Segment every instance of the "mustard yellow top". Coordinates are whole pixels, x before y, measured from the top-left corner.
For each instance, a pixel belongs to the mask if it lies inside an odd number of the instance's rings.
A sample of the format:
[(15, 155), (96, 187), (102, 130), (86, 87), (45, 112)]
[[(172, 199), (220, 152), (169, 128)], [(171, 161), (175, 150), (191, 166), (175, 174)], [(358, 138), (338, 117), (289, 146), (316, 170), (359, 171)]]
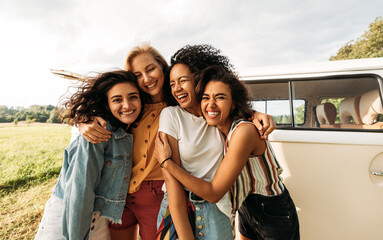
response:
[(163, 180), (162, 173), (158, 162), (153, 154), (154, 152), (156, 134), (157, 134), (159, 126), (159, 117), (162, 109), (168, 105), (163, 102), (160, 103), (150, 104), (146, 104), (143, 115), (136, 128), (133, 128), (133, 165), (129, 189), (129, 193), (133, 193), (139, 190), (140, 185), (143, 181), (152, 180)]

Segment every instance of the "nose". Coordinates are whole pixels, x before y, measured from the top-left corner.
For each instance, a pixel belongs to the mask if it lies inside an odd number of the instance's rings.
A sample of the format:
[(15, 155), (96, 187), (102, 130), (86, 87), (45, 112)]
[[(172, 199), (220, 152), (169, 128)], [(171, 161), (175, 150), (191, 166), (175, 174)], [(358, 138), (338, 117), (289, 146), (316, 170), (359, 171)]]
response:
[(214, 98), (210, 98), (208, 101), (208, 106), (211, 106), (209, 107), (214, 106), (215, 106), (215, 99)]
[(150, 78), (149, 74), (145, 73), (142, 75), (143, 77), (144, 82), (149, 82), (151, 78)]
[(178, 91), (182, 89), (181, 86), (181, 84), (177, 82), (176, 82), (174, 87), (175, 91)]
[(129, 109), (130, 103), (128, 100), (124, 100), (126, 101), (123, 101), (123, 107), (127, 109)]

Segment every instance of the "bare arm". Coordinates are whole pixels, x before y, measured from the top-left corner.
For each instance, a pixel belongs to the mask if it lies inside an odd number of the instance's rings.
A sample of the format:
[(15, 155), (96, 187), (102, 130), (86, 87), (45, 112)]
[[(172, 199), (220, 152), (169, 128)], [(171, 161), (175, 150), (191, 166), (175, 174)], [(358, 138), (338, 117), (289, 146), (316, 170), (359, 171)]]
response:
[[(186, 202), (184, 189), (180, 182), (169, 173), (166, 169), (161, 169), (165, 180), (168, 198), (169, 208), (179, 239), (190, 239), (190, 240), (194, 239), (193, 231), (189, 222), (188, 215), (186, 207)], [(169, 135), (169, 144), (172, 153), (171, 156), (174, 161), (174, 164), (179, 167), (180, 163), (180, 160), (178, 148), (178, 141)]]
[[(232, 135), (230, 142), (230, 147), (226, 155), (220, 165), (212, 181), (208, 182), (199, 178), (192, 176), (173, 162), (169, 160), (163, 164), (164, 168), (176, 178), (185, 186), (197, 195), (210, 202), (215, 203), (219, 201), (235, 182), (247, 161), (250, 154), (259, 155), (265, 151), (266, 146), (264, 141), (259, 137), (259, 133), (253, 125), (249, 124), (240, 124)], [(157, 157), (162, 160), (169, 156), (169, 150), (167, 144), (166, 136), (160, 134), (161, 137), (156, 139)]]
[(90, 123), (80, 123), (78, 128), (83, 136), (90, 142), (95, 144), (107, 141), (110, 137), (111, 136), (111, 132), (107, 130), (106, 129), (106, 122), (103, 118), (99, 117), (95, 117), (94, 121)]
[(252, 120), (253, 122), (259, 131), (260, 135), (262, 139), (267, 140), (270, 133), (274, 131), (276, 129), (276, 125), (271, 115), (270, 115), (256, 111), (253, 113)]

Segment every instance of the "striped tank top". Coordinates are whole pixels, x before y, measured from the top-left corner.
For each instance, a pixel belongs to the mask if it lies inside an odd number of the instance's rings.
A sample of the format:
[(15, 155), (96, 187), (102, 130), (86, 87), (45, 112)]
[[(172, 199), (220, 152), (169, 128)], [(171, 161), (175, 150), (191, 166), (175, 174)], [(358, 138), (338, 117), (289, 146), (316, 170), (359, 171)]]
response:
[[(264, 153), (259, 156), (254, 156), (250, 155), (248, 160), (238, 178), (230, 190), (230, 196), (232, 203), (232, 212), (235, 213), (249, 194), (259, 194), (265, 196), (273, 196), (281, 194), (285, 188), (283, 184), (281, 174), (283, 170), (276, 159), (275, 155), (269, 142), (266, 140), (266, 148)], [(233, 122), (228, 134), (225, 145), (225, 154), (229, 146), (230, 137), (240, 124), (253, 124), (252, 122), (241, 120), (239, 120)]]

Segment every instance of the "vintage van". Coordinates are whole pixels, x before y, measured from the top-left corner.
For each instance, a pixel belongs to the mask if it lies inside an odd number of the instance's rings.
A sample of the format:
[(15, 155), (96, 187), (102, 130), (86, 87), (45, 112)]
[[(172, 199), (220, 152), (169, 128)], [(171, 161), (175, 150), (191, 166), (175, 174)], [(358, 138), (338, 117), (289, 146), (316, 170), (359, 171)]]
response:
[(300, 222), (301, 239), (308, 240), (354, 239), (383, 240), (383, 114), (382, 104), (383, 82), (383, 58), (371, 59), (336, 61), (313, 64), (263, 67), (241, 72), (241, 80), (245, 82), (251, 94), (254, 109), (272, 115), (277, 124), (277, 129), (268, 137), (284, 170), (282, 177), (296, 204)]

